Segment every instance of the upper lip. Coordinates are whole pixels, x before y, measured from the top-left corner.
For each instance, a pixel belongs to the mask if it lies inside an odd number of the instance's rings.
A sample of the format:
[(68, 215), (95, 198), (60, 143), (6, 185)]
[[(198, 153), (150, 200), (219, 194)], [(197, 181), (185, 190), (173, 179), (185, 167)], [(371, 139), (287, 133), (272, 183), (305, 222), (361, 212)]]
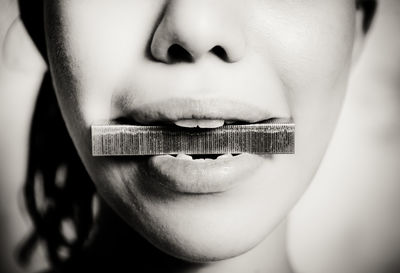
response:
[[(254, 123), (276, 117), (285, 117), (288, 115), (281, 113), (272, 113), (255, 105), (248, 104), (235, 100), (216, 98), (201, 99), (185, 98), (171, 98), (165, 100), (138, 105), (130, 105), (129, 110), (125, 110), (122, 118), (142, 124), (151, 124), (157, 122), (173, 122), (186, 119), (199, 119), (222, 120), (239, 121), (243, 122)], [(122, 119), (120, 117), (115, 120)]]

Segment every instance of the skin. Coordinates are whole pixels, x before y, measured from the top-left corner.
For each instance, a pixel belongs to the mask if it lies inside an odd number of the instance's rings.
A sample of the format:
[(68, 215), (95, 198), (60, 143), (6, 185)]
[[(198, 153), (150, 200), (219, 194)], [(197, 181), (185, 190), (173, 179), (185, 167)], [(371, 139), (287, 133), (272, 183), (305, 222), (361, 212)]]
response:
[[(361, 47), (363, 36), (361, 26), (362, 15), (352, 0), (307, 0), (303, 1), (247, 0), (196, 1), (192, 0), (136, 0), (130, 1), (82, 0), (45, 0), (45, 22), (49, 61), (58, 99), (66, 124), (82, 160), (95, 184), (102, 201), (101, 211), (111, 207), (131, 228), (154, 246), (169, 255), (191, 263), (197, 263), (200, 268), (223, 268), (236, 259), (262, 269), (263, 255), (250, 255), (266, 248), (278, 227), (307, 188), (318, 168), (335, 127), (342, 104), (351, 67)], [(169, 98), (224, 99), (236, 99), (282, 116), (291, 116), (296, 124), (296, 154), (264, 157), (261, 168), (240, 178), (240, 182), (230, 190), (217, 195), (190, 195), (171, 192), (160, 187), (142, 171), (146, 163), (140, 158), (95, 158), (91, 156), (90, 126), (100, 121), (121, 118), (131, 118), (130, 113), (142, 105)], [(192, 57), (180, 59), (168, 56), (168, 49), (174, 43), (185, 49)], [(226, 54), (219, 55), (211, 50), (216, 46), (222, 47)]]

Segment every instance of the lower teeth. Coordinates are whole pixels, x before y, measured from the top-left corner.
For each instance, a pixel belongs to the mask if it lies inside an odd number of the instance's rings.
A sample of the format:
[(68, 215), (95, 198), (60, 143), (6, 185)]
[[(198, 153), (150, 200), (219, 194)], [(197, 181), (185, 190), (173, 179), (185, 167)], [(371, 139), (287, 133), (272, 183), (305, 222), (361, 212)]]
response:
[(207, 155), (192, 155), (182, 154), (178, 154), (175, 156), (177, 159), (186, 160), (192, 160), (211, 159), (213, 160), (218, 159), (231, 158), (239, 154), (222, 154), (211, 155), (213, 154)]

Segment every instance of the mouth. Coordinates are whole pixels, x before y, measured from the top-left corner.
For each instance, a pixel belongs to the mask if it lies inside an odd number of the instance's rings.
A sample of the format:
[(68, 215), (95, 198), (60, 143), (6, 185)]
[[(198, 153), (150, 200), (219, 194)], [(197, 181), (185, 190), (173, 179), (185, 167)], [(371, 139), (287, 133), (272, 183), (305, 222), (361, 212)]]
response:
[[(234, 122), (255, 123), (275, 117), (289, 117), (285, 109), (278, 111), (274, 114), (267, 110), (254, 105), (244, 103), (239, 101), (220, 98), (197, 99), (189, 98), (172, 98), (166, 100), (150, 103), (136, 104), (130, 105), (128, 109), (124, 109), (122, 117), (123, 121), (143, 125), (168, 124), (174, 124), (179, 127), (191, 128), (195, 127), (206, 128), (215, 128)], [(120, 121), (121, 117), (117, 117), (116, 120)]]
[[(202, 145), (197, 145), (196, 152), (187, 152), (177, 149), (171, 149), (178, 152), (172, 152), (165, 154), (157, 154), (153, 148), (148, 148), (149, 151), (154, 151), (147, 155), (137, 156), (131, 156), (133, 161), (139, 158), (146, 163), (140, 171), (144, 177), (148, 178), (145, 183), (151, 183), (160, 187), (151, 187), (156, 190), (165, 189), (170, 192), (182, 194), (214, 194), (228, 191), (237, 185), (243, 178), (252, 174), (267, 160), (272, 160), (272, 154), (253, 154), (242, 152), (214, 152), (220, 151), (215, 143), (221, 142), (221, 146), (226, 147), (226, 141), (218, 134), (207, 137), (195, 137), (204, 132), (211, 134), (223, 128), (244, 124), (241, 120), (231, 120), (227, 121), (221, 120), (187, 119), (183, 119), (172, 122), (169, 122), (168, 128), (173, 127), (174, 129), (166, 131), (165, 135), (171, 135), (178, 131), (179, 137), (173, 137), (178, 144), (175, 146), (188, 147), (190, 146), (178, 142), (186, 143), (193, 141), (198, 144), (202, 141), (209, 142)], [(139, 137), (143, 146), (151, 146), (153, 142), (160, 140), (160, 137), (154, 136), (147, 140)], [(216, 145), (213, 152), (201, 153), (205, 149), (199, 149), (204, 146), (213, 145), (212, 142)], [(166, 126), (165, 122), (144, 126), (138, 126), (144, 130), (158, 126)], [(187, 131), (189, 134), (181, 134), (182, 131)]]
[[(148, 176), (154, 185), (158, 185), (162, 188), (175, 193), (184, 194), (214, 194), (228, 191), (233, 188), (241, 181), (248, 176), (252, 174), (266, 161), (271, 161), (273, 157), (271, 154), (229, 153), (190, 153), (178, 152), (168, 154), (147, 156), (144, 173)], [(214, 132), (219, 128), (226, 127), (230, 127), (244, 123), (240, 120), (237, 121), (185, 119), (171, 122), (177, 131), (205, 131)], [(211, 142), (220, 141), (217, 136)], [(191, 141), (189, 137), (186, 142)], [(178, 139), (182, 142), (182, 137)], [(249, 125), (257, 125), (258, 123)], [(198, 142), (198, 139), (193, 141)]]
[[(160, 185), (163, 189), (182, 194), (213, 194), (227, 191), (235, 187), (238, 183), (254, 173), (262, 165), (273, 160), (273, 155), (264, 153), (259, 154), (246, 152), (239, 152), (232, 150), (225, 151), (208, 149), (206, 153), (202, 149), (199, 153), (187, 150), (178, 150), (164, 154), (152, 153), (145, 155), (145, 168), (141, 173), (149, 178), (146, 183), (150, 181), (154, 185)], [(256, 126), (277, 118), (281, 119), (289, 117), (288, 113), (271, 113), (264, 109), (260, 109), (252, 105), (246, 105), (238, 101), (220, 100), (171, 99), (160, 103), (144, 104), (133, 108), (125, 113), (124, 117), (114, 119), (113, 124), (141, 126), (145, 129), (157, 126), (165, 126), (179, 132), (203, 131), (208, 132), (213, 132), (217, 130), (234, 127), (237, 125)], [(229, 142), (229, 138), (223, 139), (218, 135), (214, 138), (204, 137), (194, 140), (190, 138), (174, 137), (179, 141), (188, 142), (195, 141), (205, 146), (212, 145), (216, 142)], [(154, 134), (148, 143), (158, 141), (159, 137)], [(245, 139), (250, 139), (255, 136), (249, 134)], [(206, 139), (213, 139), (209, 142), (200, 143)], [(163, 142), (170, 141), (164, 139)]]
[(211, 194), (225, 192), (231, 189), (247, 176), (251, 174), (259, 168), (266, 159), (266, 156), (242, 153), (235, 155), (231, 154), (217, 155), (200, 155), (192, 156), (180, 154), (176, 156), (168, 155), (153, 156), (149, 157), (147, 167), (147, 172), (150, 176), (152, 181), (173, 192), (187, 194)]

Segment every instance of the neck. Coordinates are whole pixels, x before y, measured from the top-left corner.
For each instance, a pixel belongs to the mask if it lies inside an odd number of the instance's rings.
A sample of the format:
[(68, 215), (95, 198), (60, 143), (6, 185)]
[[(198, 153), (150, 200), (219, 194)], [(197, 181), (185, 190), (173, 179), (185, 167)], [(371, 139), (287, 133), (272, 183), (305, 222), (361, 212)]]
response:
[(139, 235), (118, 216), (103, 202), (97, 220), (96, 227), (89, 245), (86, 250), (84, 258), (87, 264), (93, 269), (93, 264), (98, 265), (101, 269), (108, 268), (115, 270), (116, 266), (122, 272), (129, 272), (156, 271), (162, 268), (164, 272), (189, 273), (196, 272), (200, 273), (219, 272), (261, 272), (288, 273), (292, 272), (288, 260), (286, 250), (286, 220), (282, 223), (265, 239), (257, 246), (246, 253), (234, 258), (222, 261), (200, 264), (195, 264), (176, 259), (158, 250)]

